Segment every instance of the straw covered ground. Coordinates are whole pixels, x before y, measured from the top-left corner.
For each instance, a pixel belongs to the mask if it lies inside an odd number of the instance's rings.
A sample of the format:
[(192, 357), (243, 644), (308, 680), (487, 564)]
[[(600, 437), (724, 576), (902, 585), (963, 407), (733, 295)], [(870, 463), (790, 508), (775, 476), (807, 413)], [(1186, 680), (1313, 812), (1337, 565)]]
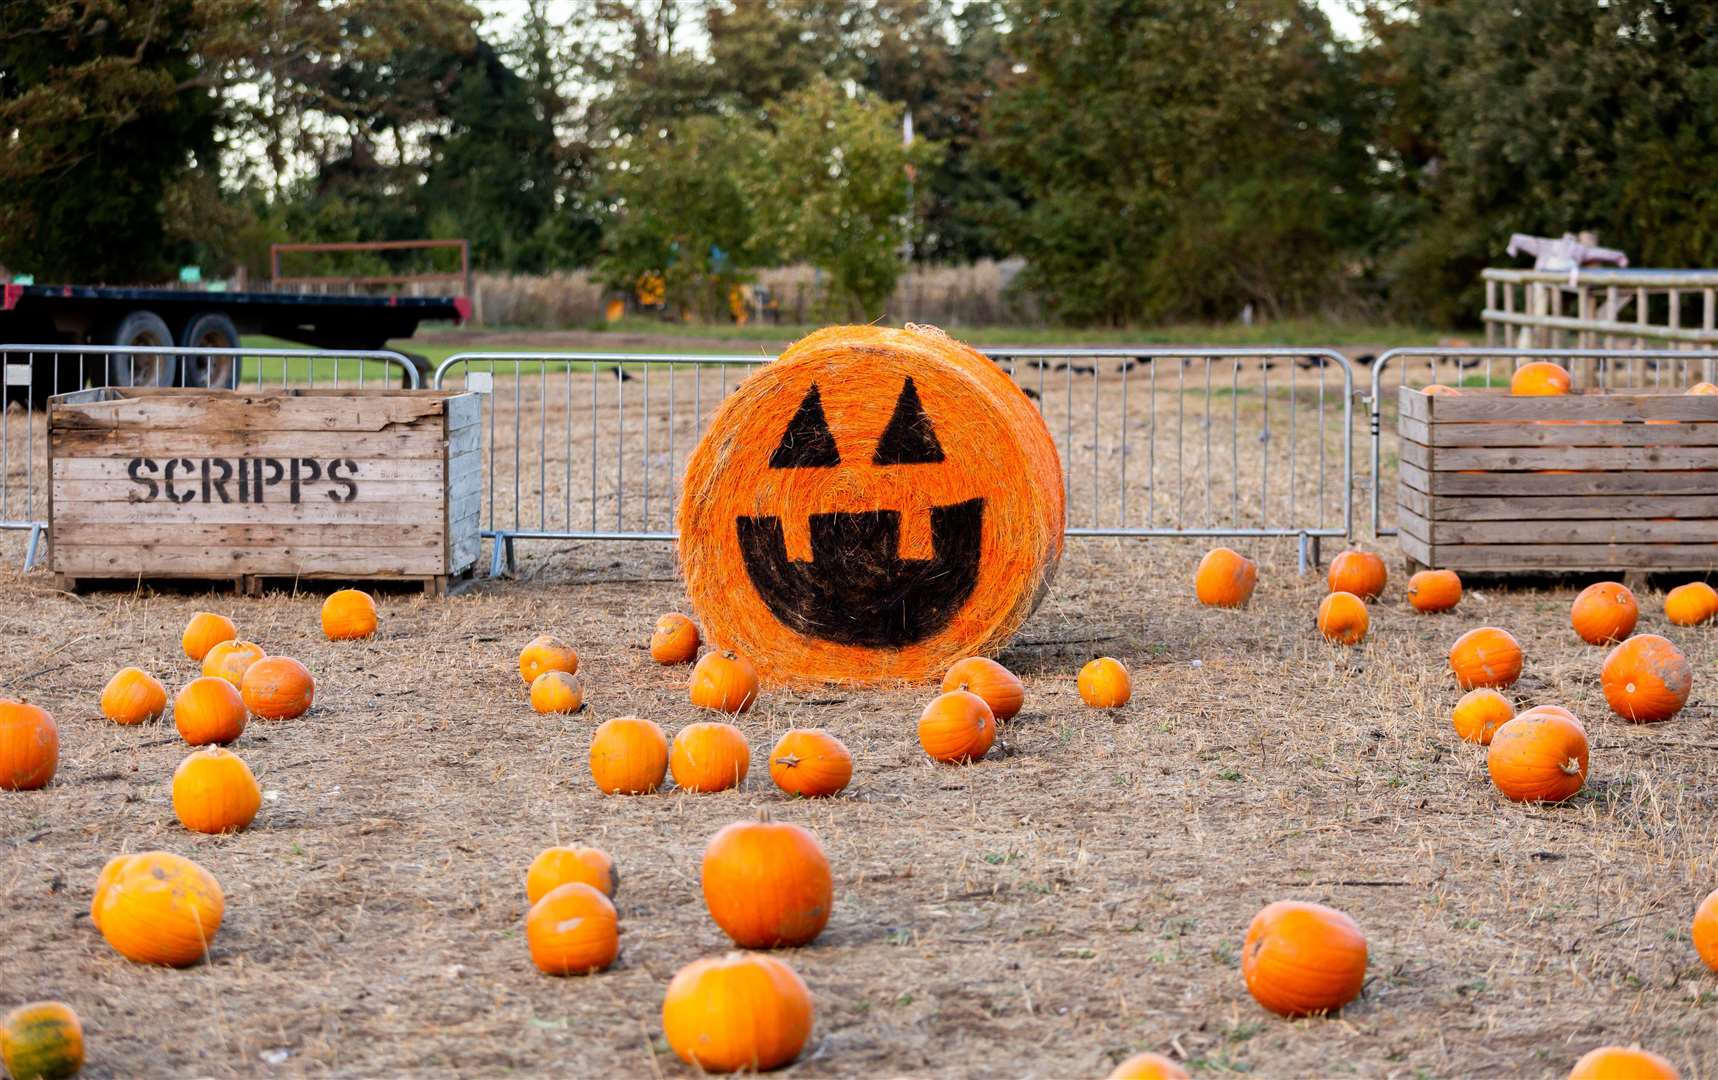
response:
[[(1718, 629), (1667, 628), (1658, 591), (1641, 593), (1642, 627), (1678, 641), (1698, 672), (1690, 706), (1669, 724), (1635, 728), (1609, 717), (1597, 685), (1603, 650), (1579, 643), (1567, 625), (1572, 588), (1505, 591), (1481, 583), (1451, 615), (1419, 616), (1403, 603), (1400, 558), (1365, 645), (1346, 651), (1323, 644), (1311, 626), (1321, 581), (1295, 577), (1292, 546), (1260, 544), (1262, 579), (1249, 611), (1199, 609), (1189, 587), (1197, 549), (1173, 542), (1074, 541), (1047, 601), (1003, 658), (1026, 678), (1029, 703), (988, 760), (968, 767), (933, 766), (913, 737), (927, 690), (769, 692), (740, 724), (752, 743), (752, 775), (737, 793), (600, 797), (585, 767), (589, 733), (600, 719), (636, 712), (673, 731), (693, 720), (681, 670), (655, 667), (642, 646), (655, 614), (684, 604), (668, 549), (576, 548), (539, 580), (479, 587), (449, 600), (384, 594), (379, 638), (331, 645), (317, 629), (318, 595), (59, 594), (42, 575), (0, 579), (0, 685), (50, 708), (63, 731), (60, 776), (44, 792), (0, 797), (0, 1007), (47, 996), (73, 1003), (86, 1022), (91, 1075), (689, 1076), (660, 1036), (662, 990), (680, 965), (725, 948), (698, 891), (699, 853), (717, 828), (763, 807), (818, 834), (835, 870), (834, 918), (815, 945), (787, 955), (815, 994), (817, 1026), (793, 1076), (1098, 1077), (1132, 1051), (1155, 1048), (1199, 1074), (1560, 1077), (1591, 1046), (1638, 1041), (1678, 1063), (1685, 1078), (1718, 1077), (1718, 977), (1700, 967), (1687, 935), (1694, 904), (1718, 883)], [(100, 719), (95, 698), (114, 669), (138, 662), (175, 688), (192, 674), (177, 637), (192, 610), (227, 609), (249, 638), (306, 662), (319, 681), (315, 710), (297, 721), (254, 724), (236, 745), (268, 793), (256, 825), (236, 837), (191, 836), (175, 824), (168, 777), (186, 750), (171, 727), (120, 728)], [(1453, 737), (1445, 650), (1461, 631), (1484, 622), (1511, 628), (1528, 654), (1518, 700), (1565, 703), (1586, 721), (1594, 747), (1588, 787), (1569, 804), (1548, 809), (1509, 805), (1490, 786), (1481, 751)], [(111, 854), (156, 847), (195, 857), (222, 881), (229, 906), (210, 964), (183, 971), (136, 967), (109, 950), (87, 917), (93, 879)], [(1267, 901), (1314, 898), (1350, 911), (1371, 940), (1364, 996), (1336, 1018), (1289, 1022), (1262, 1011), (1244, 992), (1237, 960), (1246, 922)], [(597, 843), (619, 864), (623, 954), (614, 970), (591, 978), (550, 979), (531, 968), (522, 937), (524, 867), (553, 842)], [(840, 799), (788, 802), (769, 784), (764, 755), (793, 726), (828, 727), (855, 752), (856, 780)], [(530, 712), (514, 662), (520, 645), (544, 631), (576, 643), (590, 686), (586, 713), (552, 720)], [(1096, 651), (1123, 657), (1135, 674), (1134, 702), (1110, 714), (1083, 708), (1072, 675)]]

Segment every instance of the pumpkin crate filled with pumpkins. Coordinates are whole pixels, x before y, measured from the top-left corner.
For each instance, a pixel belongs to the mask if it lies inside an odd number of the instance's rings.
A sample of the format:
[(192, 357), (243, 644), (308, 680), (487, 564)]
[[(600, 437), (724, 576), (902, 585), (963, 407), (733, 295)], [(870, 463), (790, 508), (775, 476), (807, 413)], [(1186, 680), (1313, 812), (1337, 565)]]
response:
[(155, 577), (229, 580), (249, 591), (267, 577), (416, 580), (435, 592), (476, 564), (481, 490), (480, 406), (476, 394), (435, 390), (261, 389), (236, 391), (141, 387), (104, 387), (56, 396), (49, 402), (50, 566), (66, 587), (84, 579)]
[(1686, 390), (1617, 390), (1570, 392), (1567, 372), (1552, 363), (1534, 362), (1517, 369), (1508, 391), (1437, 386), (1399, 389), (1400, 454), (1398, 500), (1401, 546), (1407, 557), (1429, 566), (1475, 571), (1568, 570), (1706, 570), (1718, 568), (1718, 388), (1707, 382)]

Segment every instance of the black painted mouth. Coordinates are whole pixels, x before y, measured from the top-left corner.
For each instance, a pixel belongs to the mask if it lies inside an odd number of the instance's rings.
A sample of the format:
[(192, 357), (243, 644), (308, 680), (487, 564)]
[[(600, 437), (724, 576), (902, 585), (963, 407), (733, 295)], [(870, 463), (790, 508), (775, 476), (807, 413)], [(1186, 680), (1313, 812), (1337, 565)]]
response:
[(784, 624), (807, 636), (842, 644), (875, 647), (903, 647), (938, 634), (966, 602), (976, 585), (981, 551), (984, 499), (930, 508), (934, 556), (929, 559), (904, 559), (899, 556), (900, 511), (887, 510), (810, 514), (811, 562), (789, 560), (780, 519), (772, 516), (738, 517), (737, 525), (740, 550), (750, 581), (771, 612)]

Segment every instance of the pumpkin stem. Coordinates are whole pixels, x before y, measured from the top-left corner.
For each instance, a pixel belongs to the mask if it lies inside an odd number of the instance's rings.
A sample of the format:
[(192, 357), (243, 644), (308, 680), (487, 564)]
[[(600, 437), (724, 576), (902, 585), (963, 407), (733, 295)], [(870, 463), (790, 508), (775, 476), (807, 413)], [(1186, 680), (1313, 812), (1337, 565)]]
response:
[(726, 659), (731, 661), (737, 659), (737, 655), (731, 650), (722, 652), (722, 656)]
[(801, 763), (802, 759), (793, 753), (785, 756), (776, 758), (775, 763), (780, 764), (788, 768), (796, 767)]
[(757, 811), (757, 820), (761, 823), (770, 823), (772, 819), (769, 811), (767, 807), (760, 806)]
[(1562, 762), (1560, 765), (1561, 770), (1567, 775), (1573, 776), (1579, 774), (1580, 768), (1579, 761), (1575, 758), (1571, 756)]

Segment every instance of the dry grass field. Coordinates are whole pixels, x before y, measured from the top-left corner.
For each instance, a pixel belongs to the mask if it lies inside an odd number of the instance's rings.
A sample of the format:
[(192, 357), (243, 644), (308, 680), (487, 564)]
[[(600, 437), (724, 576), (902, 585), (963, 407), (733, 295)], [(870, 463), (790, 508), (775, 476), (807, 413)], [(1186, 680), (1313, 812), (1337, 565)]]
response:
[[(683, 606), (669, 548), (567, 547), (532, 581), (483, 585), (448, 600), (384, 593), (380, 636), (364, 643), (327, 643), (317, 627), (318, 594), (57, 593), (44, 575), (0, 577), (0, 689), (50, 708), (63, 732), (60, 775), (45, 791), (0, 799), (0, 1007), (49, 996), (74, 1004), (87, 1026), (91, 1076), (687, 1076), (660, 1036), (662, 990), (680, 965), (726, 948), (698, 890), (699, 853), (718, 827), (765, 808), (818, 834), (835, 870), (834, 918), (815, 945), (788, 954), (816, 997), (816, 1030), (790, 1076), (1099, 1077), (1130, 1052), (1151, 1048), (1182, 1060), (1196, 1076), (1559, 1077), (1591, 1046), (1638, 1041), (1677, 1062), (1685, 1079), (1718, 1077), (1718, 977), (1700, 966), (1687, 936), (1694, 904), (1718, 883), (1718, 628), (1669, 628), (1658, 591), (1641, 593), (1642, 627), (1680, 643), (1697, 670), (1691, 704), (1670, 723), (1637, 728), (1610, 716), (1597, 686), (1602, 649), (1582, 644), (1567, 626), (1573, 587), (1504, 589), (1479, 581), (1453, 614), (1420, 616), (1403, 603), (1400, 558), (1361, 648), (1326, 646), (1311, 627), (1322, 580), (1296, 577), (1291, 544), (1238, 545), (1264, 560), (1250, 610), (1203, 610), (1190, 596), (1196, 547), (1174, 542), (1074, 541), (1048, 600), (1002, 658), (1026, 679), (1028, 704), (987, 760), (964, 768), (931, 764), (913, 734), (927, 690), (768, 692), (740, 724), (752, 743), (752, 774), (739, 792), (604, 798), (591, 785), (585, 755), (596, 722), (634, 712), (673, 731), (694, 720), (681, 669), (654, 666), (643, 643), (656, 613)], [(191, 611), (228, 610), (248, 638), (306, 662), (319, 681), (315, 710), (295, 722), (254, 722), (236, 745), (267, 792), (257, 823), (234, 837), (193, 836), (175, 823), (167, 783), (185, 748), (169, 725), (122, 729), (100, 718), (95, 698), (113, 670), (137, 662), (175, 688), (194, 673), (177, 640)], [(1594, 749), (1587, 788), (1565, 806), (1511, 805), (1488, 782), (1483, 751), (1454, 737), (1445, 650), (1460, 631), (1486, 622), (1513, 630), (1528, 656), (1516, 700), (1565, 703), (1586, 721)], [(226, 888), (228, 911), (209, 964), (179, 972), (131, 965), (108, 948), (87, 917), (93, 880), (109, 855), (157, 847), (197, 858)], [(1252, 1003), (1237, 971), (1240, 938), (1256, 909), (1277, 898), (1316, 899), (1351, 912), (1371, 941), (1365, 993), (1335, 1018), (1285, 1022)], [(606, 848), (620, 867), (621, 960), (606, 974), (557, 980), (535, 972), (522, 939), (524, 869), (538, 849), (562, 841)], [(855, 782), (833, 801), (789, 802), (769, 783), (764, 755), (793, 726), (828, 727), (855, 752)], [(554, 631), (577, 646), (590, 687), (584, 714), (548, 719), (530, 712), (514, 662), (520, 645)], [(1105, 714), (1082, 706), (1072, 676), (1097, 651), (1123, 657), (1135, 674), (1133, 703)]]

